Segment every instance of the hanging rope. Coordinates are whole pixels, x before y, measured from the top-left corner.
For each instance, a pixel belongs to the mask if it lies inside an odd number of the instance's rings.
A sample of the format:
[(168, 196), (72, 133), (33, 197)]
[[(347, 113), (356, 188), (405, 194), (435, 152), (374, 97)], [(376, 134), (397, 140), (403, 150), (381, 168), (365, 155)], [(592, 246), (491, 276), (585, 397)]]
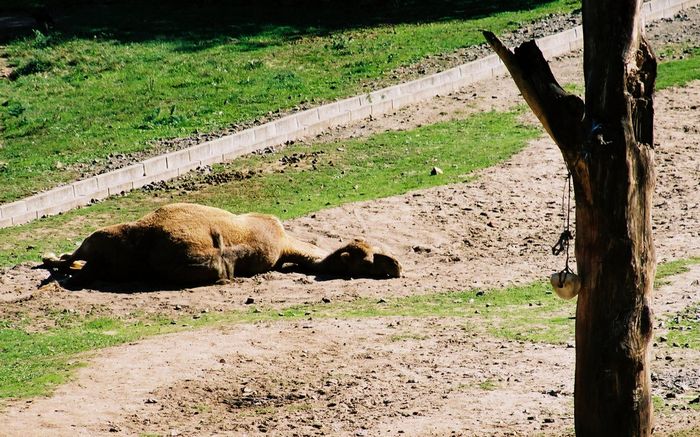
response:
[(567, 273), (573, 273), (569, 266), (569, 250), (570, 242), (573, 238), (570, 228), (571, 196), (571, 181), (572, 177), (571, 172), (568, 172), (567, 179), (562, 195), (562, 215), (564, 218), (564, 229), (555, 245), (552, 246), (552, 252), (556, 257), (565, 251), (565, 267), (559, 274), (559, 286), (562, 287)]

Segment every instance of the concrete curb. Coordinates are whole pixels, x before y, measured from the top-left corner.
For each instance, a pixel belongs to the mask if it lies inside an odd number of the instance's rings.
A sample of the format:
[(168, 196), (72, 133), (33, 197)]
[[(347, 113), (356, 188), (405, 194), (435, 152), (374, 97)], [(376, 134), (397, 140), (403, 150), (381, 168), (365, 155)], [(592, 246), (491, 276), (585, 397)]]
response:
[[(248, 153), (309, 135), (319, 133), (330, 127), (394, 111), (402, 107), (440, 95), (449, 93), (467, 85), (505, 73), (506, 69), (495, 54), (423, 78), (360, 95), (296, 113), (274, 121), (227, 136), (154, 158), (120, 169), (102, 174), (7, 204), (0, 205), (0, 228), (23, 224), (38, 218), (53, 215), (155, 182), (174, 178), (200, 166), (227, 161)], [(583, 28), (579, 26), (557, 34), (538, 39), (537, 43), (545, 57), (557, 56), (582, 47)], [(642, 5), (643, 19), (648, 21), (671, 17), (679, 11), (700, 4), (700, 0), (655, 0)]]

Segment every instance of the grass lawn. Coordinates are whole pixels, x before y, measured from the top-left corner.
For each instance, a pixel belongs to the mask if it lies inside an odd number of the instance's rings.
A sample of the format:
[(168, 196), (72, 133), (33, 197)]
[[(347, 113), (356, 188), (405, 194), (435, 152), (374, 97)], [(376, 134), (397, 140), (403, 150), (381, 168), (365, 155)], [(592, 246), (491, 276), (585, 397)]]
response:
[[(252, 155), (214, 168), (214, 176), (241, 173), (254, 176), (218, 185), (204, 184), (200, 189), (189, 192), (175, 191), (155, 193), (135, 191), (124, 197), (112, 198), (94, 205), (32, 222), (22, 226), (0, 229), (0, 266), (10, 266), (22, 261), (38, 261), (43, 252), (72, 251), (83, 238), (98, 227), (138, 218), (163, 203), (181, 201), (201, 203), (223, 208), (235, 213), (255, 211), (275, 214), (284, 219), (301, 216), (325, 208), (359, 200), (367, 200), (404, 193), (410, 190), (458, 182), (468, 179), (473, 171), (494, 165), (522, 149), (530, 140), (542, 134), (540, 128), (521, 124), (517, 119), (523, 109), (504, 113), (492, 112), (472, 115), (465, 119), (425, 126), (412, 130), (381, 133), (365, 138), (310, 145), (297, 144), (268, 155)], [(281, 165), (281, 161), (295, 154), (315, 157), (317, 163), (307, 160), (298, 167)], [(436, 176), (429, 175), (433, 166), (442, 167), (444, 174)]]
[(10, 201), (77, 178), (70, 165), (77, 162), (89, 163), (113, 153), (126, 153), (147, 149), (151, 140), (187, 136), (197, 131), (210, 132), (281, 109), (289, 109), (303, 103), (316, 103), (367, 91), (362, 85), (388, 77), (396, 67), (412, 64), (429, 55), (450, 52), (462, 47), (483, 43), (479, 28), (504, 32), (551, 13), (569, 12), (579, 6), (578, 0), (498, 0), (487, 2), (473, 0), (407, 1), (400, 6), (360, 7), (338, 2), (321, 2), (320, 8), (276, 1), (274, 9), (269, 2), (170, 2), (168, 7), (139, 1), (137, 14), (132, 13), (136, 3), (127, 0), (57, 10), (55, 31), (38, 33), (6, 43), (0, 52), (15, 69), (15, 80), (0, 80), (0, 202)]
[[(0, 229), (0, 266), (8, 266), (30, 260), (35, 261), (46, 251), (72, 251), (83, 238), (98, 227), (137, 218), (161, 204), (174, 201), (198, 202), (224, 208), (234, 212), (258, 211), (272, 213), (284, 218), (292, 218), (328, 207), (359, 200), (365, 200), (402, 193), (409, 190), (456, 182), (465, 179), (470, 172), (494, 164), (516, 152), (531, 138), (537, 134), (535, 128), (523, 126), (516, 120), (517, 111), (503, 114), (492, 113), (472, 116), (467, 120), (457, 121), (401, 132), (390, 132), (365, 139), (359, 139), (327, 145), (293, 146), (280, 153), (262, 156), (249, 156), (215, 168), (215, 172), (222, 173), (258, 171), (271, 166), (285, 154), (322, 152), (317, 171), (290, 168), (284, 173), (267, 173), (248, 179), (206, 188), (198, 192), (157, 197), (137, 191), (125, 197), (112, 198), (98, 204), (16, 227)], [(700, 69), (696, 65), (700, 57), (692, 52), (684, 58), (660, 64), (657, 89), (682, 85), (700, 78)], [(433, 165), (443, 168), (445, 174), (438, 177), (428, 177), (428, 171)], [(580, 93), (579, 87), (569, 86), (570, 91)]]
[(656, 85), (657, 89), (661, 89), (673, 86), (683, 86), (691, 81), (700, 79), (700, 48), (687, 48), (683, 59), (670, 60), (659, 64), (658, 69), (657, 81)]

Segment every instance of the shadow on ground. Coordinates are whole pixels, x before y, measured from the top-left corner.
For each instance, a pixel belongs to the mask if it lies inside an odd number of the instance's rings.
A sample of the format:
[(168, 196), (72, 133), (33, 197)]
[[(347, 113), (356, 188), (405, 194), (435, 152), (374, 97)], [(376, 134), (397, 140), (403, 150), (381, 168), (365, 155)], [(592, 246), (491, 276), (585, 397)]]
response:
[[(433, 22), (456, 19), (472, 19), (504, 11), (527, 10), (552, 0), (496, 0), (492, 1), (470, 0), (359, 0), (350, 2), (342, 0), (210, 0), (181, 0), (144, 2), (133, 0), (112, 1), (66, 0), (5, 0), (0, 8), (0, 37), (6, 40), (31, 34), (32, 28), (57, 32), (65, 39), (103, 37), (125, 42), (134, 42), (165, 39), (182, 41), (182, 50), (197, 51), (233, 38), (271, 35), (270, 44), (277, 44), (307, 35), (323, 35), (333, 31), (385, 24)], [(19, 29), (2, 28), (3, 17), (6, 23), (22, 21), (25, 25)], [(250, 49), (258, 48), (261, 44), (258, 40)]]

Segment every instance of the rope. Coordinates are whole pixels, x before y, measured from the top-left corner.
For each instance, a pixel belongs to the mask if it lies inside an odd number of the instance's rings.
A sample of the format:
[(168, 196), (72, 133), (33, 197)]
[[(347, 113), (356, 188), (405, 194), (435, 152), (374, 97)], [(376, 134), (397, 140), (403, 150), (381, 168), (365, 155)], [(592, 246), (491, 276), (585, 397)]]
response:
[(565, 267), (559, 274), (559, 287), (563, 287), (566, 273), (573, 273), (569, 266), (569, 261), (570, 257), (569, 252), (570, 241), (574, 238), (570, 230), (571, 194), (571, 181), (572, 177), (571, 172), (568, 172), (567, 177), (567, 182), (564, 187), (562, 195), (562, 214), (564, 217), (564, 229), (555, 245), (552, 246), (552, 254), (556, 256), (560, 255), (563, 252), (565, 252)]

